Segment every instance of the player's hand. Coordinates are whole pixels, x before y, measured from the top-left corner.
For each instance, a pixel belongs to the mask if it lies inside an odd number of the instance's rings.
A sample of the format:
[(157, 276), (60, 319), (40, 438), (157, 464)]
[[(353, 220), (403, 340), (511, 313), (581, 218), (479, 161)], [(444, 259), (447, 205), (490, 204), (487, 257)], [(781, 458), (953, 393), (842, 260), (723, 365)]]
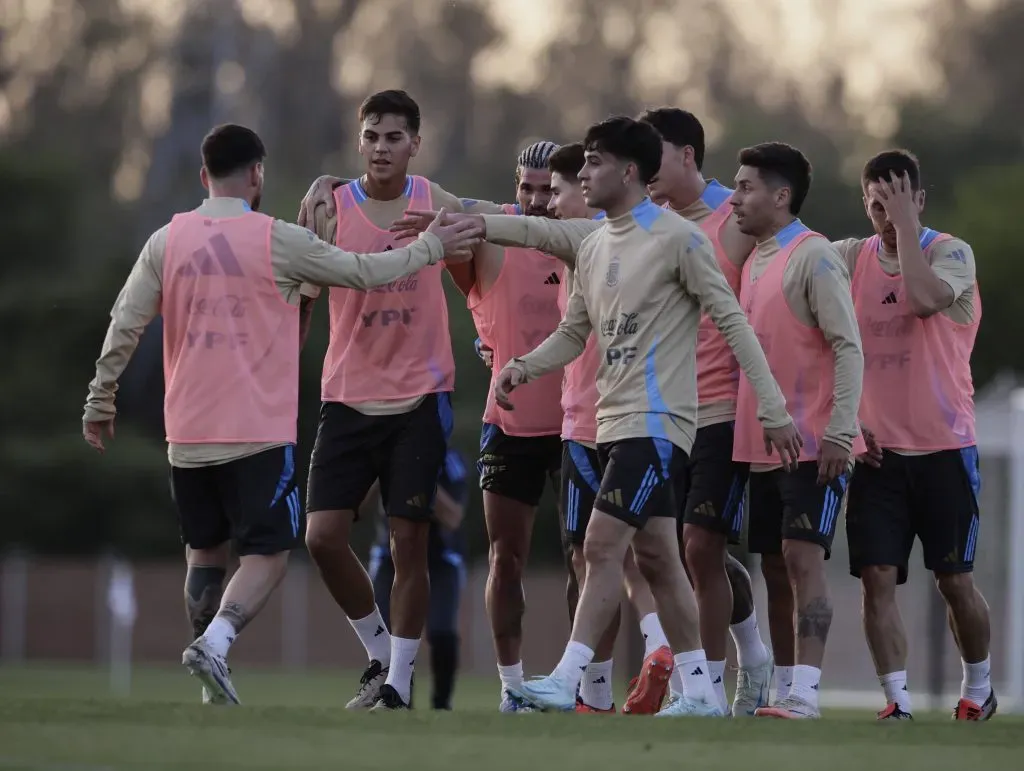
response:
[(909, 175), (905, 173), (898, 178), (895, 173), (891, 171), (889, 181), (882, 180), (876, 183), (879, 197), (890, 222), (897, 228), (916, 226), (918, 214), (917, 206)]
[(311, 228), (315, 220), (314, 213), (317, 206), (323, 203), (326, 207), (326, 213), (328, 217), (335, 215), (335, 203), (333, 191), (336, 185), (344, 181), (340, 178), (323, 174), (314, 181), (302, 200), (297, 218), (297, 224), (302, 227)]
[[(406, 210), (404, 217), (392, 223), (389, 229), (393, 234), (396, 241), (405, 238), (414, 238), (420, 233), (425, 231), (437, 214), (436, 210)], [(458, 213), (446, 213), (444, 224), (450, 224), (461, 221), (470, 221), (474, 223), (482, 237), (486, 231), (482, 215)]]
[(109, 439), (113, 439), (115, 434), (114, 425), (114, 418), (100, 421), (83, 421), (83, 437), (88, 444), (101, 453), (105, 452), (105, 447), (103, 439), (105, 434)]
[(446, 256), (452, 255), (464, 250), (471, 249), (480, 242), (481, 231), (474, 221), (463, 219), (445, 225), (447, 211), (443, 207), (436, 215), (424, 232), (432, 234), (439, 238), (444, 246)]
[(515, 408), (510, 399), (511, 392), (517, 387), (525, 382), (525, 375), (521, 368), (515, 364), (510, 362), (499, 374), (495, 381), (494, 392), (496, 403), (504, 409), (511, 411)]
[(850, 460), (850, 451), (839, 445), (827, 439), (823, 439), (818, 453), (818, 484), (826, 484), (847, 471)]
[(795, 423), (791, 421), (788, 425), (778, 428), (764, 428), (764, 439), (766, 453), (771, 457), (774, 449), (778, 451), (783, 467), (787, 472), (796, 470), (799, 459), (800, 451), (803, 445), (803, 440), (796, 427)]
[(875, 435), (868, 429), (862, 426), (861, 430), (867, 446), (867, 451), (857, 457), (857, 461), (876, 468), (881, 467), (883, 456), (883, 452), (877, 441)]
[(493, 366), (493, 350), (488, 346), (479, 338), (477, 338), (474, 343), (474, 347), (477, 354), (487, 368), (492, 370)]

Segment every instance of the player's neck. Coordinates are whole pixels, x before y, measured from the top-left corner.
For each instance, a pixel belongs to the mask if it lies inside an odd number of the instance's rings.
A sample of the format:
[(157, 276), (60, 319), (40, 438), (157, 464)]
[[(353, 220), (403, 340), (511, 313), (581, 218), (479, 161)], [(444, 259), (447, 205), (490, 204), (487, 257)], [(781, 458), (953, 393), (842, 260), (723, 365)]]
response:
[(677, 212), (687, 209), (698, 201), (702, 196), (707, 185), (706, 181), (699, 172), (695, 172), (680, 183), (678, 187), (669, 193), (669, 206)]
[(620, 200), (609, 205), (606, 209), (606, 214), (609, 219), (615, 219), (629, 213), (647, 197), (646, 190), (642, 188), (629, 190)]
[(229, 184), (225, 185), (213, 185), (212, 183), (208, 189), (208, 199), (214, 199), (218, 198), (237, 199), (251, 205), (248, 195), (248, 191), (239, 186)]
[(378, 181), (368, 174), (364, 174), (360, 179), (360, 184), (369, 198), (380, 201), (389, 201), (397, 199), (403, 195), (407, 184), (407, 175), (405, 174), (383, 182)]
[(797, 220), (798, 218), (788, 213), (785, 217), (776, 221), (762, 233), (755, 236), (756, 240), (758, 244), (762, 243), (771, 239), (778, 235), (784, 229)]

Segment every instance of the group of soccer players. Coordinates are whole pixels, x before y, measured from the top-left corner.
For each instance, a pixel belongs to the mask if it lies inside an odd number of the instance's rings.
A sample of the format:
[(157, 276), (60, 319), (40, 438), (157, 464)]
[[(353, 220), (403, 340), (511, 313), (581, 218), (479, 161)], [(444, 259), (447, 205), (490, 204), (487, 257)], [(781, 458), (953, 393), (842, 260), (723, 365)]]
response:
[[(457, 648), (454, 616), (439, 571), (461, 514), (452, 515), (450, 433), (454, 367), (441, 274), (446, 269), (467, 300), (491, 374), (478, 465), (490, 546), (486, 597), (501, 682), (501, 711), (614, 712), (611, 656), (624, 591), (640, 616), (646, 657), (622, 710), (634, 714), (816, 718), (822, 664), (832, 613), (825, 568), (840, 515), (846, 515), (851, 573), (863, 582), (865, 635), (887, 700), (879, 719), (910, 719), (905, 636), (895, 598), (916, 536), (946, 604), (965, 672), (955, 719), (984, 720), (997, 709), (989, 675), (989, 610), (972, 579), (980, 487), (969, 360), (981, 313), (972, 251), (963, 241), (920, 226), (925, 199), (917, 160), (904, 150), (881, 153), (863, 167), (862, 196), (875, 236), (832, 243), (797, 219), (810, 188), (811, 166), (797, 148), (772, 142), (741, 150), (734, 190), (703, 177), (704, 132), (696, 116), (670, 107), (592, 125), (581, 144), (532, 144), (516, 159), (516, 205), (460, 199), (407, 170), (420, 147), (420, 109), (404, 91), (383, 91), (361, 104), (359, 149), (367, 168), (359, 179), (320, 178), (304, 199), (298, 227), (258, 214), (265, 150), (256, 134), (240, 126), (218, 126), (203, 141), (201, 178), (211, 197), (150, 237), (115, 305), (84, 415), (84, 438), (100, 451), (113, 431), (115, 386), (147, 322), (164, 315), (165, 412), (172, 484), (187, 553), (186, 602), (195, 637), (182, 658), (214, 703), (238, 703), (227, 665), (228, 648), (280, 581), (306, 516), (306, 547), (367, 652), (368, 665), (349, 708), (400, 709), (411, 707), (413, 671), (425, 625), (436, 665), (453, 672)], [(549, 481), (559, 487), (573, 634), (551, 676), (525, 680), (520, 650), (525, 599), (521, 583), (538, 502)], [(323, 369), (321, 418), (310, 467), (305, 516), (297, 493), (294, 458), (298, 357), (319, 287), (330, 287), (330, 341)], [(348, 541), (360, 511), (381, 506), (386, 514), (390, 596), (375, 586)], [(768, 594), (771, 654), (759, 635), (749, 576), (726, 549), (739, 538), (745, 510), (750, 551), (759, 554)], [(723, 685), (728, 633), (737, 647), (739, 674), (731, 711)], [(451, 680), (435, 688), (434, 706), (447, 707)], [(241, 565), (224, 587), (230, 544)]]

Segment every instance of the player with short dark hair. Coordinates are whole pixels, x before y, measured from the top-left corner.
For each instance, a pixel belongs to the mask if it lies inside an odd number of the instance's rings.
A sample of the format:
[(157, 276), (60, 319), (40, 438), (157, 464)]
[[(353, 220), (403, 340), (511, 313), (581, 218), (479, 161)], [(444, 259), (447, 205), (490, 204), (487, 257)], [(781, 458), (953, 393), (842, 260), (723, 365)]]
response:
[[(645, 194), (661, 163), (662, 143), (653, 127), (626, 117), (616, 117), (591, 126), (585, 138), (586, 163), (579, 175), (587, 206), (607, 212), (608, 223), (584, 239), (577, 259), (576, 278), (564, 318), (555, 333), (533, 351), (506, 364), (496, 383), (496, 399), (507, 406), (510, 391), (561, 367), (583, 353), (593, 325), (600, 350), (597, 442), (602, 478), (585, 540), (586, 579), (566, 653), (551, 676), (527, 682), (515, 694), (538, 709), (573, 709), (577, 685), (617, 607), (623, 580), (622, 563), (632, 544), (640, 569), (649, 583), (684, 681), (683, 696), (658, 714), (721, 716), (697, 630), (697, 607), (679, 557), (672, 478), (686, 474), (686, 457), (695, 433), (696, 398), (695, 349), (701, 302), (710, 311), (734, 347), (743, 367), (760, 387), (766, 435), (786, 457), (798, 450), (798, 438), (757, 342), (728, 286), (717, 269), (712, 247), (696, 226), (655, 206)], [(526, 228), (561, 230), (560, 223), (525, 217)]]
[[(412, 674), (429, 603), (429, 531), (437, 479), (443, 464), (453, 419), (449, 395), (455, 381), (441, 266), (433, 266), (368, 293), (337, 288), (330, 291), (330, 336), (322, 380), (321, 417), (310, 466), (306, 544), (330, 592), (345, 613), (367, 652), (369, 663), (349, 708), (401, 709), (408, 706)], [(366, 165), (363, 176), (331, 189), (332, 206), (318, 206), (307, 219), (320, 237), (347, 248), (389, 250), (399, 246), (389, 227), (408, 207), (462, 209), (459, 200), (423, 177), (408, 174), (408, 167), (420, 148), (420, 109), (405, 91), (389, 90), (370, 95), (359, 108), (359, 151)], [(391, 596), (392, 627), (390, 636), (374, 601), (372, 582), (348, 543), (359, 506), (378, 480), (389, 521), (396, 578)]]
[[(365, 291), (440, 261), (445, 251), (471, 245), (469, 223), (457, 230), (436, 224), (421, 241), (387, 253), (352, 254), (325, 243), (303, 229), (256, 212), (262, 193), (265, 150), (258, 136), (245, 126), (227, 125), (214, 128), (203, 141), (201, 179), (211, 196), (195, 210), (180, 214), (149, 238), (111, 312), (111, 320), (85, 407), (82, 431), (87, 442), (102, 453), (105, 435), (113, 437), (116, 383), (134, 352), (143, 329), (157, 314), (163, 314), (165, 395), (164, 412), (173, 493), (187, 555), (186, 602), (195, 640), (183, 653), (183, 664), (203, 682), (207, 699), (216, 703), (239, 703), (226, 662), (229, 646), (260, 610), (285, 573), (289, 552), (297, 543), (303, 518), (295, 474), (301, 298), (307, 286), (346, 286)], [(240, 566), (222, 591), (231, 542), (240, 558)]]
[[(768, 704), (774, 662), (761, 637), (757, 622), (750, 578), (742, 564), (728, 553), (727, 544), (739, 544), (742, 530), (744, 493), (750, 465), (732, 461), (739, 369), (730, 347), (707, 314), (702, 315), (697, 345), (698, 427), (693, 449), (689, 456), (689, 491), (681, 503), (680, 531), (682, 551), (700, 609), (701, 634), (719, 700), (728, 705), (724, 685), (728, 631), (733, 634), (739, 667), (732, 713), (736, 716), (752, 716), (757, 708)], [(740, 232), (729, 200), (733, 191), (714, 180), (705, 180), (702, 169), (705, 152), (704, 128), (694, 114), (678, 108), (664, 107), (644, 112), (639, 118), (657, 129), (663, 140), (662, 164), (650, 187), (652, 200), (661, 201), (672, 211), (699, 225), (714, 247), (718, 265), (737, 297), (740, 289), (741, 270), (756, 245), (752, 237)], [(794, 662), (783, 660), (784, 670)], [(674, 691), (678, 691), (679, 681), (673, 680)]]
[(911, 719), (912, 708), (906, 673), (907, 643), (895, 589), (907, 580), (909, 558), (915, 537), (921, 540), (926, 568), (934, 573), (936, 584), (947, 604), (951, 628), (962, 656), (963, 682), (953, 718), (966, 721), (988, 720), (998, 707), (990, 676), (990, 627), (988, 606), (974, 583), (973, 573), (980, 518), (978, 495), (981, 481), (976, 440), (970, 358), (982, 313), (973, 252), (965, 241), (920, 225), (926, 199), (917, 158), (906, 150), (887, 150), (868, 160), (862, 172), (863, 202), (876, 235), (835, 243), (851, 272), (853, 297), (864, 350), (865, 370), (859, 420), (875, 451), (857, 468), (846, 517), (851, 573), (862, 581), (864, 633), (888, 704), (877, 716), (882, 720)]
[(791, 690), (779, 694), (774, 706), (758, 708), (755, 715), (786, 718), (818, 718), (818, 688), (832, 611), (824, 562), (829, 556), (837, 522), (843, 511), (853, 456), (865, 450), (857, 419), (864, 362), (845, 263), (826, 238), (808, 229), (797, 217), (810, 187), (811, 167), (805, 156), (794, 147), (774, 141), (741, 150), (732, 201), (740, 231), (757, 239), (756, 252), (743, 267), (740, 299), (793, 415), (804, 442), (795, 470), (783, 468), (766, 450), (756, 418), (755, 392), (747, 378), (740, 379), (733, 459), (752, 464), (749, 482), (749, 549), (762, 555), (762, 569), (768, 590), (770, 630), (775, 654), (795, 662)]

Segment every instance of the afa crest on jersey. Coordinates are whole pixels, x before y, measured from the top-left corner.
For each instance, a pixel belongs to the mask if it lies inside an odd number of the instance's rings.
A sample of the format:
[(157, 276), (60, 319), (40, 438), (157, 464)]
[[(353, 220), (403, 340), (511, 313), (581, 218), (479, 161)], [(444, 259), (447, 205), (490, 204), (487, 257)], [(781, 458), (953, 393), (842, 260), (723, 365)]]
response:
[(609, 287), (613, 287), (617, 285), (619, 281), (620, 267), (618, 258), (613, 258), (609, 264), (606, 275), (606, 285)]

